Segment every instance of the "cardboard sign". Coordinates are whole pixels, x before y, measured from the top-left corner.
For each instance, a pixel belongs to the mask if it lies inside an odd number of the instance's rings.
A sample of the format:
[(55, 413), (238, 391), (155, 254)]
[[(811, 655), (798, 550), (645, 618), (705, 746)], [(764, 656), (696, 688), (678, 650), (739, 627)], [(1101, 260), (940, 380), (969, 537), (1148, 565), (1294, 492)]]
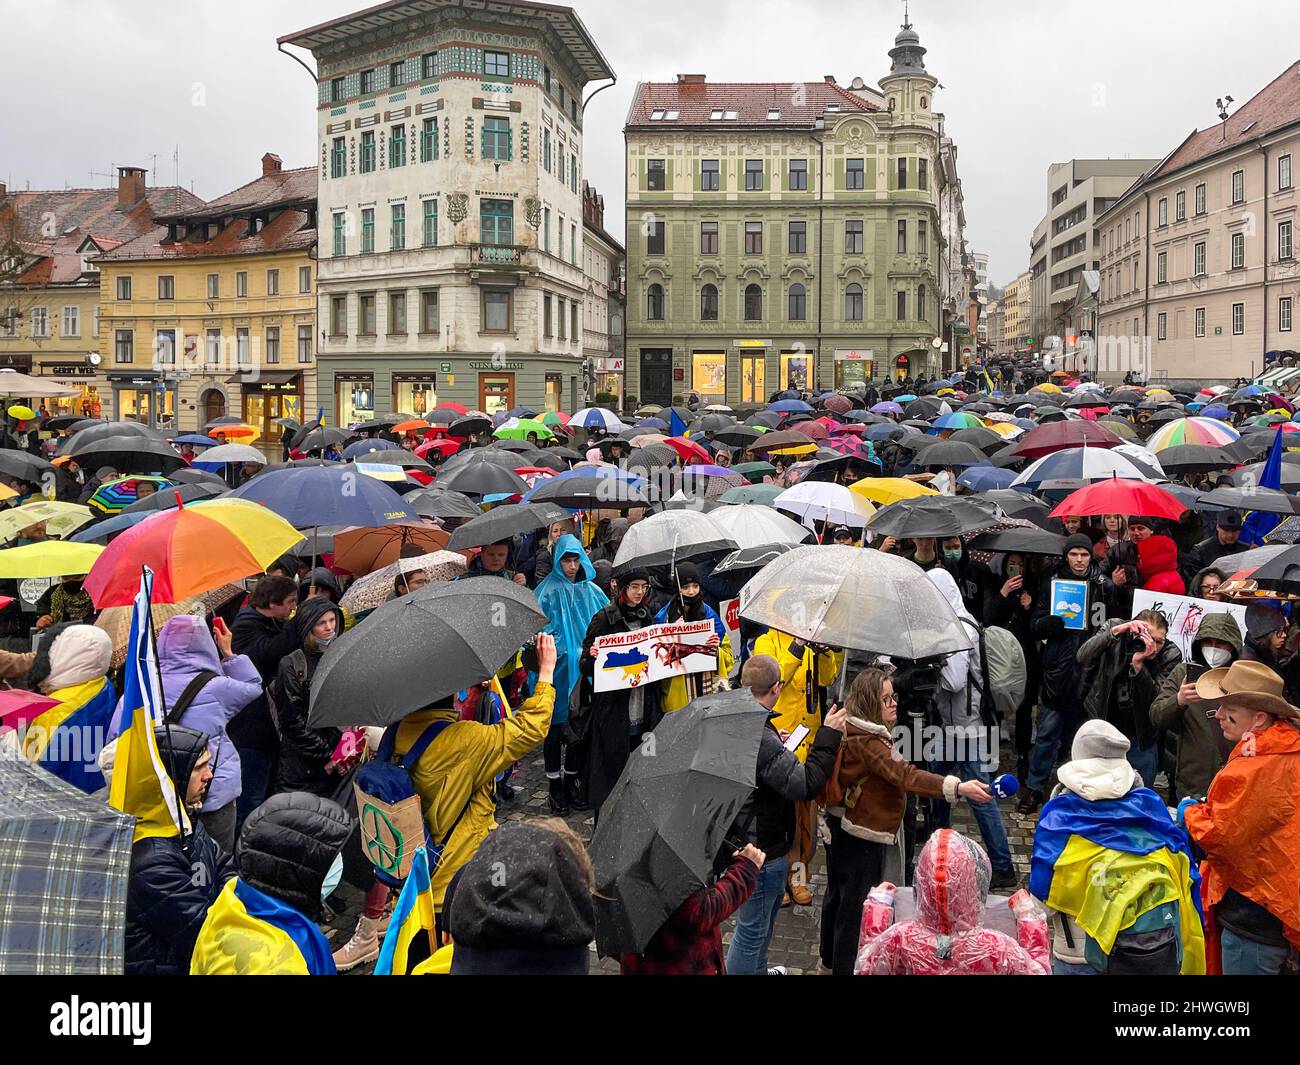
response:
[(740, 629), (740, 598), (735, 598), (719, 603), (723, 621), (733, 653), (733, 667), (729, 678), (734, 679), (739, 673), (741, 668), (742, 648), (742, 639)]
[(1086, 581), (1064, 580), (1058, 579), (1051, 582), (1052, 599), (1050, 613), (1064, 619), (1066, 631), (1086, 631), (1088, 627), (1087, 609), (1088, 605), (1088, 586)]
[(594, 644), (597, 654), (594, 670), (594, 689), (595, 693), (632, 689), (676, 676), (717, 670), (717, 651), (705, 647), (709, 637), (715, 634), (713, 621), (706, 619), (698, 622), (679, 622), (656, 625), (633, 631), (613, 634), (598, 638)]
[(1225, 603), (1179, 595), (1139, 589), (1134, 592), (1133, 605), (1133, 616), (1146, 609), (1157, 609), (1169, 619), (1167, 639), (1180, 649), (1185, 661), (1192, 662), (1192, 647), (1201, 623), (1208, 613), (1228, 613), (1235, 619), (1244, 638), (1246, 627), (1246, 608), (1245, 604)]

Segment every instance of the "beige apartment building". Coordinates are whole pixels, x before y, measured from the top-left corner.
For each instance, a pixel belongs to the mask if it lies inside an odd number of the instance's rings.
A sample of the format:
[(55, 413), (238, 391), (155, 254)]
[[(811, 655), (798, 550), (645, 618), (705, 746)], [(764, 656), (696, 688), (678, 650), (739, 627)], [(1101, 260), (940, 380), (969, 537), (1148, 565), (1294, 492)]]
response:
[(1030, 271), (1025, 270), (1005, 286), (1001, 302), (1004, 322), (1003, 327), (1003, 349), (1009, 352), (1023, 349), (1031, 335), (1030, 324), (1030, 304), (1031, 276)]
[(1121, 373), (1140, 358), (1152, 379), (1182, 379), (1213, 383), (1258, 376), (1296, 349), (1293, 315), (1300, 298), (1300, 269), (1296, 257), (1297, 200), (1292, 161), (1300, 156), (1300, 61), (1296, 62), (1223, 122), (1192, 133), (1103, 215), (1099, 227), (1101, 234), (1101, 357)]

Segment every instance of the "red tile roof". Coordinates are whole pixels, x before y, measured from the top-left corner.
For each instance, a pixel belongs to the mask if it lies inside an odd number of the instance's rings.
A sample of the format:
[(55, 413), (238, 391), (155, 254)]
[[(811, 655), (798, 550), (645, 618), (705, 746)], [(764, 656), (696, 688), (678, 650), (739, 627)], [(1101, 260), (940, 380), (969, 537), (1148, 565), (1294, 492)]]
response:
[[(873, 112), (881, 109), (837, 85), (823, 80), (819, 82), (740, 83), (708, 82), (639, 83), (629, 114), (626, 126), (653, 128), (676, 126), (703, 126), (711, 128), (758, 126), (813, 126), (816, 118), (825, 114), (829, 105), (845, 112)], [(650, 120), (654, 110), (679, 111), (679, 117), (673, 120)], [(737, 119), (712, 120), (709, 115), (716, 110), (737, 112)], [(780, 110), (780, 118), (768, 121), (768, 110)]]
[(1152, 174), (1152, 178), (1162, 177), (1222, 151), (1238, 147), (1300, 120), (1300, 61), (1297, 61), (1232, 114), (1226, 123), (1226, 141), (1224, 137), (1224, 124), (1220, 123), (1192, 133)]

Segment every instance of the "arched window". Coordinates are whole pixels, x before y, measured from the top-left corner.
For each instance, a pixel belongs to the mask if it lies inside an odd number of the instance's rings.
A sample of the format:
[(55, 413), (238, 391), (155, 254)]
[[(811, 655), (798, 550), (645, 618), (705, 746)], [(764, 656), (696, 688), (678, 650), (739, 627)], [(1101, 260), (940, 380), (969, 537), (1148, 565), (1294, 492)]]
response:
[(928, 100), (926, 96), (922, 95), (920, 98), (920, 109), (923, 110), (927, 109)]
[(718, 290), (716, 286), (710, 283), (703, 286), (700, 293), (700, 316), (702, 321), (718, 321)]
[(660, 321), (664, 319), (664, 291), (662, 285), (656, 283), (650, 285), (647, 290), (647, 310), (646, 314), (647, 320)]
[(849, 321), (863, 321), (863, 291), (862, 286), (852, 282), (845, 289), (845, 319)]
[(793, 321), (804, 321), (806, 317), (806, 290), (802, 284), (796, 283), (790, 286), (788, 293), (788, 320)]
[(762, 304), (763, 300), (761, 287), (755, 283), (746, 287), (744, 295), (744, 320), (749, 321), (760, 321), (762, 317)]

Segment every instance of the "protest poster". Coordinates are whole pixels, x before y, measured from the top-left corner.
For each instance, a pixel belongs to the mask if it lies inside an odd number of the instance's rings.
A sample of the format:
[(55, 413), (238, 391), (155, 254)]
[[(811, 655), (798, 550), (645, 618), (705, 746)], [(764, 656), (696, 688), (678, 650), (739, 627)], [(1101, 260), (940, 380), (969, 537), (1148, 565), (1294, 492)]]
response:
[(1064, 619), (1066, 631), (1086, 631), (1088, 627), (1087, 609), (1088, 599), (1088, 587), (1086, 581), (1057, 579), (1051, 582), (1051, 614)]
[(740, 630), (740, 598), (734, 598), (719, 603), (723, 622), (733, 651), (733, 663), (730, 679), (734, 679), (739, 675), (742, 661), (743, 640)]
[(1244, 638), (1246, 627), (1246, 605), (1219, 602), (1180, 595), (1140, 589), (1134, 592), (1132, 613), (1134, 617), (1144, 609), (1155, 609), (1164, 614), (1169, 622), (1167, 638), (1179, 648), (1185, 661), (1192, 661), (1192, 646), (1201, 623), (1206, 615), (1212, 613), (1228, 613), (1235, 618)]
[(629, 690), (675, 676), (717, 670), (717, 652), (706, 646), (709, 637), (715, 634), (713, 620), (706, 619), (701, 621), (668, 623), (600, 637), (594, 643), (597, 654), (594, 670), (594, 691), (598, 693), (617, 690)]

